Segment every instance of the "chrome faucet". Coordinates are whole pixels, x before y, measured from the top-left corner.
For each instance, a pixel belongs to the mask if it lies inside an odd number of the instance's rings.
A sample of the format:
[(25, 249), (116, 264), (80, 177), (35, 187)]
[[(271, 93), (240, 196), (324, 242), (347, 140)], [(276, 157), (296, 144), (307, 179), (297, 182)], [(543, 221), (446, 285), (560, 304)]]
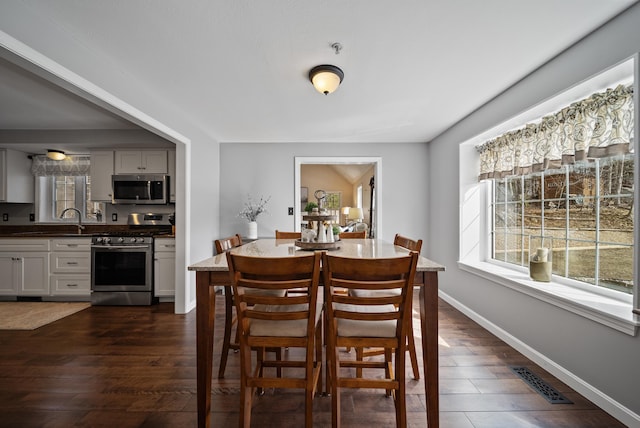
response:
[(85, 226), (82, 225), (82, 218), (80, 210), (76, 208), (67, 208), (62, 211), (62, 212), (59, 219), (63, 219), (66, 212), (71, 211), (75, 211), (77, 215), (78, 221), (78, 234), (81, 234), (85, 227)]

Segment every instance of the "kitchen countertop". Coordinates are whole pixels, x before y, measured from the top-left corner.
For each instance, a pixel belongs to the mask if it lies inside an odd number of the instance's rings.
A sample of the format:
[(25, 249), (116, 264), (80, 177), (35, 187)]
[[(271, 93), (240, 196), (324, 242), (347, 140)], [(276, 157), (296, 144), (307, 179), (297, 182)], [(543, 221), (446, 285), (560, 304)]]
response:
[(0, 238), (35, 238), (40, 237), (44, 238), (55, 237), (91, 237), (95, 235), (111, 234), (114, 235), (135, 232), (145, 232), (155, 237), (170, 238), (176, 238), (172, 231), (171, 226), (140, 226), (116, 225), (112, 226), (91, 224), (83, 225), (85, 228), (81, 234), (77, 233), (77, 224), (53, 225), (33, 225), (5, 226), (0, 226)]

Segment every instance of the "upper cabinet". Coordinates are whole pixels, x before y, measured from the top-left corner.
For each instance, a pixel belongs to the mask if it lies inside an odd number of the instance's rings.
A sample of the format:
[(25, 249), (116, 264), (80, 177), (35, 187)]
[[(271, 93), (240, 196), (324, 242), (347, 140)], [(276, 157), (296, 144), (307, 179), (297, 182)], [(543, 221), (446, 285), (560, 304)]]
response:
[(34, 203), (34, 197), (35, 181), (31, 171), (31, 162), (26, 153), (8, 149), (0, 149), (0, 202), (27, 203)]
[(117, 150), (115, 153), (115, 174), (168, 174), (168, 158), (166, 150)]
[(114, 151), (92, 151), (90, 154), (91, 164), (90, 168), (91, 180), (91, 201), (112, 201), (112, 185), (111, 178), (114, 172)]

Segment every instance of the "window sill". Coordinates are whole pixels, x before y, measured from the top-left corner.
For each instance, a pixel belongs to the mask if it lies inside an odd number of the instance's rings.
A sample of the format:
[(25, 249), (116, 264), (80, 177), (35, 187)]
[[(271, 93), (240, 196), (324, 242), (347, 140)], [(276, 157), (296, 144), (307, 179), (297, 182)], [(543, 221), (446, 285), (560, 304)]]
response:
[(633, 305), (629, 302), (608, 297), (566, 285), (551, 282), (547, 283), (533, 281), (524, 273), (513, 270), (486, 262), (474, 262), (458, 261), (458, 267), (463, 270), (500, 284), (581, 316), (632, 336), (635, 336), (640, 323), (640, 316), (632, 314)]

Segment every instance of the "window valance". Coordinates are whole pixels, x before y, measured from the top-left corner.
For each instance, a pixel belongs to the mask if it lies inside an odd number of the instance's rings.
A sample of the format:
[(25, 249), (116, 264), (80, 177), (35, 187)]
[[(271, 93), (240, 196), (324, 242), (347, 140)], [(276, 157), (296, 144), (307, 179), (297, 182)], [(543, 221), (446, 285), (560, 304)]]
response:
[(67, 155), (65, 159), (58, 161), (47, 158), (45, 155), (37, 155), (32, 157), (32, 166), (31, 171), (34, 176), (81, 176), (90, 175), (90, 156), (86, 155)]
[(554, 168), (588, 158), (595, 158), (633, 152), (634, 115), (633, 110), (633, 87), (620, 85), (614, 89), (608, 89), (604, 92), (594, 94), (587, 98), (572, 104), (554, 114), (543, 117), (539, 123), (528, 124), (520, 129), (506, 133), (477, 147), (480, 154), (480, 165), (479, 180), (505, 177), (511, 175), (522, 175)]

